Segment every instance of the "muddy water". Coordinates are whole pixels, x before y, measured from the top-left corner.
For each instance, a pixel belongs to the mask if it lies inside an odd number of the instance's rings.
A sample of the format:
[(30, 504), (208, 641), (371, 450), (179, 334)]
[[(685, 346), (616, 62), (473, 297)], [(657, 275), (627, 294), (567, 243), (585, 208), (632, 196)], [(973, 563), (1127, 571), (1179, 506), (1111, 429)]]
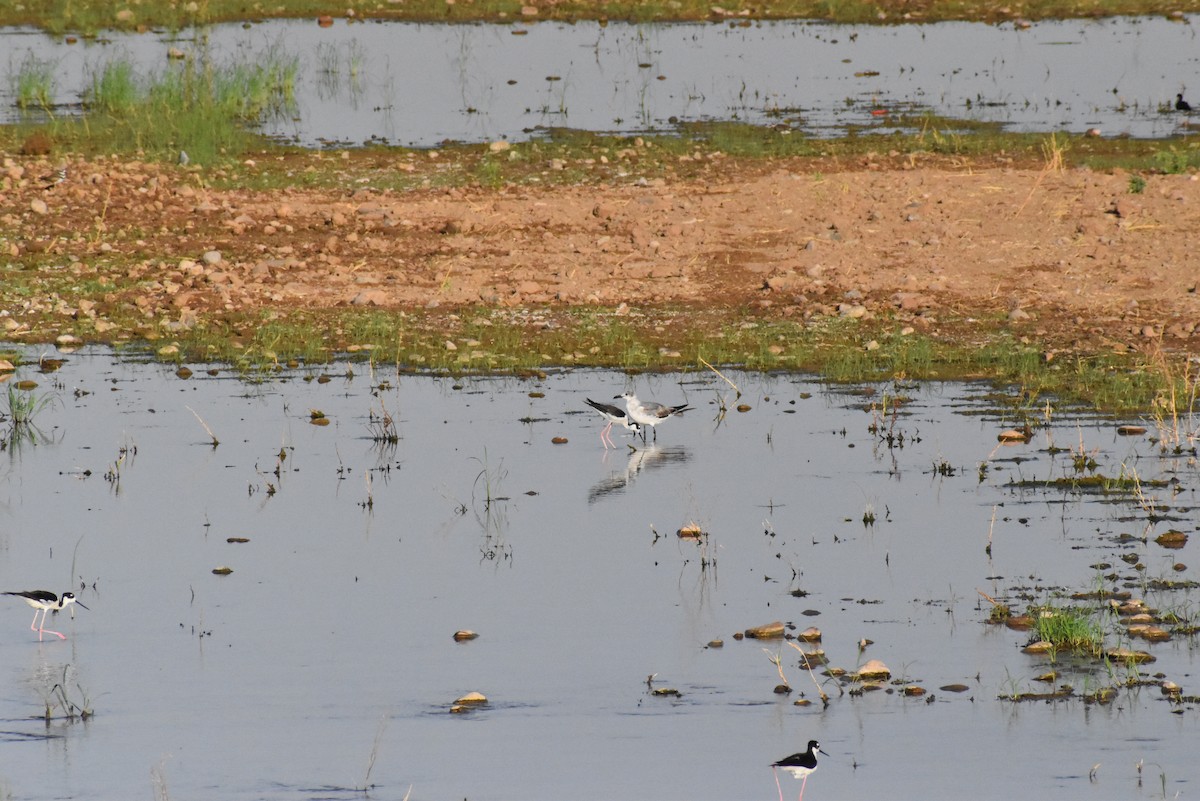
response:
[[(369, 783), (372, 797), (546, 799), (665, 799), (776, 798), (769, 763), (817, 737), (828, 753), (806, 791), (813, 798), (1011, 798), (1014, 778), (1045, 796), (1126, 799), (1184, 795), (1195, 781), (1196, 706), (1167, 704), (1156, 687), (1120, 691), (1111, 705), (1012, 703), (996, 696), (1039, 689), (1050, 661), (1019, 652), (1029, 635), (987, 625), (978, 589), (1016, 604), (1149, 578), (1190, 579), (1195, 545), (1168, 552), (1151, 541), (1169, 525), (1194, 534), (1195, 465), (1160, 457), (1147, 437), (1118, 437), (1113, 422), (1057, 413), (1031, 443), (999, 448), (996, 433), (1014, 423), (989, 412), (983, 386), (938, 385), (903, 388), (911, 400), (885, 427), (894, 446), (869, 430), (890, 385), (868, 398), (799, 377), (731, 374), (743, 397), (711, 375), (640, 377), (577, 371), (536, 380), (403, 377), (360, 364), (288, 371), (260, 382), (139, 363), (100, 350), (71, 354), (58, 372), (20, 371), (56, 400), (36, 417), (44, 439), (13, 442), (0, 456), (0, 583), (3, 589), (75, 589), (90, 609), (52, 622), (68, 639), (39, 642), (18, 599), (0, 599), (0, 788), (15, 798), (340, 798)], [(821, 628), (831, 664), (850, 670), (872, 657), (931, 693), (918, 699), (883, 690), (853, 696), (826, 679), (829, 707), (791, 704), (817, 692), (789, 646), (733, 638), (733, 633), (774, 619)], [(1178, 490), (1146, 489), (1177, 521), (1152, 527), (1150, 542), (1119, 543), (1119, 534), (1144, 535), (1145, 515), (1134, 502), (1013, 484), (1071, 474), (1069, 455), (1048, 453), (1049, 440), (1064, 448), (1084, 443), (1106, 473), (1179, 479)], [(602, 449), (599, 417), (583, 404), (627, 390), (697, 409), (662, 425), (656, 445)], [(1159, 658), (1142, 676), (1160, 671), (1195, 695), (1195, 642), (1185, 637), (1147, 648)], [(1080, 694), (1127, 679), (1125, 668), (1057, 666)], [(1141, 592), (1154, 605), (1194, 614), (1195, 591)], [(370, 416), (386, 409), (398, 420), (395, 446), (371, 440)], [(53, 687), (65, 678), (66, 698), (96, 712), (87, 722), (66, 720)], [(492, 700), (486, 709), (454, 716), (449, 703), (472, 690)], [(764, 651), (782, 655), (792, 697), (772, 693), (780, 677)], [(694, 520), (709, 534), (704, 542), (680, 541), (675, 530)], [(649, 677), (681, 696), (650, 696)], [(478, 640), (455, 643), (457, 629), (479, 631)], [(329, 426), (311, 425), (311, 409), (325, 413)], [(1142, 573), (1117, 557), (1138, 554)], [(221, 443), (215, 449), (195, 411)]]
[(164, 35), (114, 35), (100, 43), (72, 45), (27, 29), (0, 31), (0, 52), (7, 53), (9, 81), (0, 82), (0, 101), (15, 120), (15, 76), (29, 59), (53, 66), (56, 102), (75, 105), (105, 62), (120, 57), (133, 59), (144, 73), (165, 70), (169, 48), (211, 56), (219, 63), (260, 61), (272, 54), (300, 59), (296, 113), (266, 123), (266, 132), (307, 145), (380, 142), (431, 147), (441, 141), (525, 140), (547, 126), (628, 133), (672, 129), (681, 121), (740, 120), (819, 135), (842, 134), (851, 126), (890, 133), (900, 126), (897, 113), (932, 113), (957, 118), (1002, 123), (1016, 130), (1081, 132), (1098, 127), (1104, 135), (1161, 136), (1187, 132), (1189, 119), (1171, 106), (1197, 68), (1196, 17), (1175, 22), (1160, 18), (1047, 21), (1027, 29), (971, 23), (892, 26), (838, 26), (800, 22), (651, 25), (610, 24), (430, 25), (372, 22), (321, 29), (311, 20), (216, 26), (197, 39)]

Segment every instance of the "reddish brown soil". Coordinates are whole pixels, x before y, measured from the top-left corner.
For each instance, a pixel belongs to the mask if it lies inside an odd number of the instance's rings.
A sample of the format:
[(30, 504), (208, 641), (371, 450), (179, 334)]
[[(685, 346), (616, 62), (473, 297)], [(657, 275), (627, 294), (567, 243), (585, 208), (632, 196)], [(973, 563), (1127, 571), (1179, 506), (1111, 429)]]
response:
[(637, 178), (636, 166), (600, 185), (374, 191), (370, 172), (346, 175), (346, 189), (220, 190), (207, 187), (201, 171), (134, 163), (70, 161), (66, 181), (47, 186), (58, 161), (12, 157), (0, 184), (0, 250), (7, 264), (52, 263), (77, 276), (114, 287), (80, 299), (3, 296), (9, 337), (37, 338), (30, 326), (55, 303), (60, 313), (116, 319), (133, 304), (146, 320), (185, 321), (212, 311), (281, 308), (617, 305), (699, 305), (802, 319), (827, 315), (885, 318), (930, 331), (952, 320), (990, 330), (1003, 325), (1055, 349), (1107, 350), (1151, 346), (1184, 349), (1200, 335), (1200, 182), (1195, 175), (1149, 175), (1142, 193), (1132, 193), (1130, 174), (892, 160), (843, 166), (807, 162), (741, 163), (712, 157), (699, 178)]

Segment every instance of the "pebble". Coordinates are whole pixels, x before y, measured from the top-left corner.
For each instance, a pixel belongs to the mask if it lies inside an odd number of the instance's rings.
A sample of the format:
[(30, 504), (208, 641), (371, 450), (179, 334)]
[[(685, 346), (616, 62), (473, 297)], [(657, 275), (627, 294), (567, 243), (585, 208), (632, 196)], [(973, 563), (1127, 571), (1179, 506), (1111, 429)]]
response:
[(890, 678), (891, 674), (890, 669), (881, 660), (875, 659), (871, 659), (866, 663), (857, 671), (857, 675), (860, 680), (867, 679), (879, 679), (884, 680)]

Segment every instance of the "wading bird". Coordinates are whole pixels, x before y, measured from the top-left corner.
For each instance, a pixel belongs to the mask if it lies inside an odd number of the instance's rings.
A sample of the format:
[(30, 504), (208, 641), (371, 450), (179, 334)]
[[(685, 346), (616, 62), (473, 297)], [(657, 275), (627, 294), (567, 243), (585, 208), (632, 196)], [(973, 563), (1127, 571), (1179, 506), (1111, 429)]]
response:
[(610, 432), (614, 424), (620, 422), (625, 428), (637, 432), (642, 428), (639, 424), (631, 422), (625, 411), (616, 406), (585, 399), (586, 403), (602, 415), (608, 422), (607, 426), (603, 429), (600, 436), (606, 450), (611, 446), (616, 447), (611, 438)]
[[(33, 590), (35, 591), (5, 592), (0, 594), (19, 597), (25, 600), (27, 604), (35, 609), (35, 614), (30, 628), (38, 632), (40, 642), (44, 633), (54, 634), (65, 641), (66, 636), (60, 632), (44, 629), (46, 615), (50, 612), (57, 613), (71, 604), (77, 604), (83, 608), (88, 608), (77, 600), (74, 594), (70, 592), (64, 592), (61, 598), (53, 593), (45, 590)], [(37, 622), (40, 614), (42, 623)]]
[(654, 430), (656, 439), (656, 426), (663, 421), (673, 416), (691, 409), (690, 405), (667, 406), (662, 404), (649, 401), (640, 401), (634, 393), (629, 392), (616, 397), (625, 399), (627, 415), (630, 420), (642, 427), (642, 437), (644, 442), (646, 437), (646, 425)]
[(828, 755), (820, 749), (818, 741), (810, 740), (805, 752), (792, 754), (772, 764), (781, 801), (783, 801), (782, 791), (778, 778), (777, 769), (782, 769), (791, 773), (794, 777), (803, 779), (798, 801), (802, 801), (804, 789), (808, 775), (817, 769), (817, 763), (816, 752)]

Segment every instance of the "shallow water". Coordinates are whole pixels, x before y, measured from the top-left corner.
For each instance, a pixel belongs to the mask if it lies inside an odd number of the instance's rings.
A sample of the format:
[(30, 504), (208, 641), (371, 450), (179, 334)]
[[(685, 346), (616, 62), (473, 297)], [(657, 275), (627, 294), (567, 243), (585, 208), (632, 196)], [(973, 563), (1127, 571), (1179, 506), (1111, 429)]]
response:
[[(36, 418), (48, 441), (17, 443), (0, 455), (0, 589), (75, 588), (87, 609), (53, 622), (70, 639), (37, 643), (25, 605), (0, 597), (0, 789), (20, 799), (146, 797), (159, 785), (171, 798), (340, 798), (362, 784), (374, 750), (371, 797), (548, 799), (777, 797), (768, 764), (818, 737), (825, 751), (810, 798), (1008, 798), (1015, 782), (1058, 797), (1153, 798), (1187, 792), (1195, 778), (1196, 706), (1166, 704), (1155, 687), (1121, 691), (1113, 705), (1011, 703), (996, 696), (1035, 689), (1049, 662), (1019, 652), (1028, 635), (986, 625), (978, 589), (1000, 598), (1094, 589), (1101, 559), (1126, 578), (1138, 574), (1115, 556), (1139, 552), (1149, 577), (1189, 578), (1170, 569), (1193, 554), (1113, 539), (1121, 532), (1143, 534), (1136, 506), (1096, 496), (1012, 488), (1012, 480), (1069, 474), (1069, 456), (1046, 452), (1047, 436), (1066, 448), (1082, 440), (1108, 475), (1134, 465), (1142, 477), (1174, 475), (1182, 493), (1149, 490), (1194, 532), (1195, 465), (1159, 458), (1146, 437), (1117, 437), (1113, 422), (1060, 414), (1031, 444), (997, 448), (996, 433), (1013, 422), (988, 415), (982, 386), (950, 384), (905, 388), (912, 399), (890, 429), (906, 442), (890, 449), (868, 430), (887, 385), (869, 399), (792, 375), (731, 374), (752, 410), (739, 414), (729, 385), (707, 374), (628, 378), (618, 373), (576, 371), (539, 379), (399, 377), (361, 364), (295, 370), (256, 384), (223, 372), (180, 380), (170, 368), (93, 351), (75, 352), (55, 374), (23, 370), (58, 400)], [(849, 669), (872, 657), (930, 690), (934, 701), (879, 691), (856, 698), (825, 682), (832, 703), (801, 708), (774, 694), (778, 642), (734, 641), (733, 633), (776, 619), (821, 627), (831, 664)], [(661, 426), (657, 445), (604, 452), (587, 398), (608, 398), (626, 390), (697, 409)], [(1180, 637), (1150, 648), (1161, 671), (1194, 695), (1195, 641)], [(96, 711), (87, 722), (39, 719), (65, 669), (67, 697)], [(382, 405), (399, 420), (395, 448), (371, 441), (368, 423)], [(1063, 675), (1082, 693), (1126, 678), (1094, 667)], [(791, 648), (782, 647), (784, 671), (796, 691), (817, 696)], [(462, 716), (448, 713), (450, 701), (473, 689), (490, 697), (490, 707)], [(1147, 595), (1152, 605), (1194, 609), (1194, 590)], [(692, 520), (710, 534), (703, 548), (674, 534)], [(649, 696), (649, 675), (681, 698)], [(333, 420), (326, 428), (309, 424), (312, 408)], [(477, 630), (478, 640), (455, 643), (457, 629)], [(959, 695), (937, 689), (957, 681), (971, 687)], [(221, 441), (215, 449), (193, 410)]]
[(677, 122), (727, 120), (780, 125), (816, 135), (842, 134), (850, 125), (891, 133), (900, 124), (889, 114), (930, 112), (963, 119), (1003, 123), (1016, 131), (1083, 131), (1098, 126), (1104, 135), (1163, 136), (1186, 132), (1189, 118), (1170, 109), (1199, 63), (1195, 15), (1179, 23), (1157, 18), (1046, 21), (1026, 30), (976, 23), (882, 26), (832, 25), (803, 21), (721, 24), (611, 24), (427, 25), (378, 21), (321, 29), (311, 19), (223, 25), (205, 30), (206, 45), (166, 35), (113, 34), (102, 43), (71, 44), (30, 29), (0, 29), (0, 52), (7, 52), (9, 80), (0, 83), (0, 103), (15, 120), (15, 76), (28, 58), (54, 65), (56, 102), (75, 105), (106, 61), (127, 56), (148, 72), (165, 69), (168, 48), (210, 53), (219, 63), (257, 61), (272, 52), (299, 56), (298, 113), (266, 124), (266, 132), (305, 144), (378, 142), (429, 147), (443, 141), (525, 140), (547, 126), (628, 133), (673, 129)]

